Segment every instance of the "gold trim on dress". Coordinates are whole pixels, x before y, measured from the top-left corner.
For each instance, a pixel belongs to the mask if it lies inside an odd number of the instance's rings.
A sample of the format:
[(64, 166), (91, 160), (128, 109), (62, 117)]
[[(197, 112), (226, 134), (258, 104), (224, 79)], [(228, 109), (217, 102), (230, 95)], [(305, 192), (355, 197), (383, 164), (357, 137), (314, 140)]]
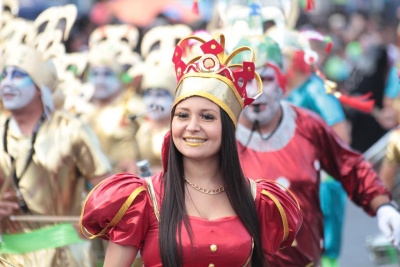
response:
[(286, 213), (281, 204), (278, 200), (277, 198), (267, 191), (263, 189), (261, 192), (261, 194), (268, 196), (275, 204), (277, 207), (281, 216), (284, 229), (284, 233), (282, 241), (283, 242), (287, 239), (289, 232), (288, 222), (287, 218)]
[[(299, 203), (295, 195), (286, 187), (280, 184), (279, 182), (271, 180), (267, 180), (269, 182), (276, 184), (281, 187), (285, 189), (294, 199), (299, 209), (300, 211), (301, 209)], [(262, 179), (261, 179), (259, 179), (255, 182), (266, 181)]]
[(155, 193), (153, 185), (151, 178), (152, 177), (146, 177), (145, 179), (147, 186), (149, 190), (148, 191), (150, 198), (153, 204), (153, 208), (157, 221), (160, 222), (160, 213), (159, 211), (158, 204)]
[(257, 199), (256, 198), (256, 194), (257, 190), (256, 183), (254, 180), (248, 178), (250, 183), (250, 187), (251, 193), (253, 197), (253, 200)]
[[(109, 240), (109, 236), (105, 234), (108, 228), (115, 226), (122, 218), (135, 199), (141, 192), (146, 191), (146, 189), (143, 185), (135, 189), (126, 200), (117, 213), (108, 225), (104, 228), (97, 234), (91, 234), (82, 224), (82, 220), (85, 206), (88, 199), (91, 195), (92, 192), (96, 189), (99, 184), (89, 193), (89, 194), (84, 203), (82, 210), (81, 218), (79, 224), (79, 230), (82, 235), (86, 238), (89, 239), (93, 239), (97, 237), (104, 236), (106, 236)], [(91, 236), (87, 236), (86, 234), (87, 233)]]

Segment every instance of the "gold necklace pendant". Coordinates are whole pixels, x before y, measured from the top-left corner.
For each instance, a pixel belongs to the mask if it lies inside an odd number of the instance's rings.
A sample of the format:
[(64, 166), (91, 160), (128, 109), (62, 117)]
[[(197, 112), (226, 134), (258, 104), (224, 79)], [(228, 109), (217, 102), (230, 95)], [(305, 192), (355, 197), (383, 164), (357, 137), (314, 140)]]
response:
[(223, 186), (217, 189), (213, 190), (204, 189), (194, 184), (184, 177), (185, 181), (195, 189), (203, 193), (213, 195), (221, 193), (225, 191), (225, 187)]

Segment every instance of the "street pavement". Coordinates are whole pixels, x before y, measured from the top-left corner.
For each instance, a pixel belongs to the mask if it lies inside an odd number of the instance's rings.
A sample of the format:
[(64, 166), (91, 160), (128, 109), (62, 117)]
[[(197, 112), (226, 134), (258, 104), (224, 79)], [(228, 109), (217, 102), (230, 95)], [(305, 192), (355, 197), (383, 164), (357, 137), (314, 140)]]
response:
[(340, 261), (340, 267), (373, 267), (377, 266), (369, 259), (369, 253), (366, 244), (365, 238), (368, 236), (374, 236), (380, 234), (377, 224), (376, 218), (368, 215), (359, 207), (354, 204), (350, 201), (348, 201), (346, 209), (346, 215), (343, 236), (343, 240)]

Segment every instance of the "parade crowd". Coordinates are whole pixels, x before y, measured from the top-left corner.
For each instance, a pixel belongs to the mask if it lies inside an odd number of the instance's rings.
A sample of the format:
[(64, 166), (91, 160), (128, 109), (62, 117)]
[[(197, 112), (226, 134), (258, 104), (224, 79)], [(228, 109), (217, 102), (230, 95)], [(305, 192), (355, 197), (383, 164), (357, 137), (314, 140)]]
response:
[(93, 13), (89, 16), (81, 15), (74, 4), (46, 8), (33, 22), (18, 16), (18, 0), (4, 0), (0, 21), (0, 99), (0, 265), (29, 267), (160, 266), (327, 267), (339, 267), (342, 231), (347, 198), (371, 216), (376, 216), (378, 225), (389, 246), (400, 250), (400, 192), (397, 171), (400, 161), (400, 57), (398, 43), (400, 32), (395, 26), (363, 11), (336, 10), (323, 19), (306, 15), (314, 10), (314, 0), (305, 0), (305, 8), (296, 1), (282, 0), (283, 5), (268, 5), (261, 1), (215, 1), (213, 17), (206, 23), (198, 12), (199, 1), (193, 1), (193, 12), (199, 19), (187, 24), (172, 16), (160, 14), (146, 27), (125, 23), (112, 16), (104, 22)]

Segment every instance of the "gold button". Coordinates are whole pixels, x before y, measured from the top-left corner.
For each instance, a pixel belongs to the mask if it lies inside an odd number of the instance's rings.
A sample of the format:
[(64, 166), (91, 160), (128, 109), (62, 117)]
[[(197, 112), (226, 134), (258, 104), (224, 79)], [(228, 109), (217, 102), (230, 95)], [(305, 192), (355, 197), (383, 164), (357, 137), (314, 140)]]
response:
[(210, 263), (208, 267), (215, 267), (215, 265), (211, 263), (211, 265)]
[(210, 250), (213, 252), (216, 252), (217, 250), (217, 245), (213, 244), (210, 246)]
[(216, 47), (215, 43), (214, 45), (213, 43), (211, 46), (211, 49), (215, 49)]

